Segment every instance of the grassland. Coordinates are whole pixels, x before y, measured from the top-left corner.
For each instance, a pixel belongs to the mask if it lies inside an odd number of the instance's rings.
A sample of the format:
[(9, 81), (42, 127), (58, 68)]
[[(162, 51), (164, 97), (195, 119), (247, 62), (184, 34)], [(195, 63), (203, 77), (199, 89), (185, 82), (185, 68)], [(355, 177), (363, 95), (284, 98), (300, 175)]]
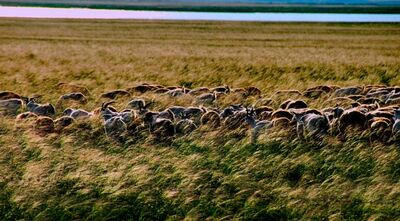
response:
[[(0, 220), (154, 220), (203, 219), (284, 220), (292, 219), (313, 220), (397, 220), (400, 216), (400, 149), (394, 145), (387, 145), (377, 142), (372, 143), (364, 136), (349, 137), (345, 143), (329, 136), (321, 142), (307, 142), (275, 133), (263, 135), (258, 144), (249, 144), (249, 135), (240, 131), (224, 134), (202, 129), (188, 136), (180, 137), (169, 143), (155, 143), (146, 137), (134, 137), (118, 143), (105, 137), (100, 122), (82, 123), (61, 134), (39, 135), (32, 130), (15, 128), (14, 119), (1, 117), (0, 125)], [(193, 87), (227, 84), (235, 87), (258, 86), (267, 96), (280, 89), (303, 89), (321, 84), (348, 85), (375, 84), (400, 85), (400, 24), (247, 23), (150, 21), (120, 21), (0, 19), (0, 89), (14, 91), (24, 95), (43, 94), (42, 100), (54, 103), (62, 93), (56, 86), (59, 82), (70, 82), (86, 86), (93, 96), (83, 108), (90, 110), (99, 106), (98, 94), (108, 90), (129, 87), (144, 82)], [(157, 109), (172, 103), (187, 104), (186, 100), (156, 99)], [(312, 107), (319, 107), (322, 101), (311, 102)], [(126, 100), (121, 100), (116, 105), (121, 108)]]

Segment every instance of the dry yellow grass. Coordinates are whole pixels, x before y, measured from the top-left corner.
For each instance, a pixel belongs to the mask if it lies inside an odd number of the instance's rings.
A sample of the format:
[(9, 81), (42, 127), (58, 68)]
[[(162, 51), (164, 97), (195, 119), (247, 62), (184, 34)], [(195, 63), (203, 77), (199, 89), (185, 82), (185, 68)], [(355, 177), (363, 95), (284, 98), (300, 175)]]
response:
[[(235, 132), (225, 134), (201, 129), (190, 136), (183, 136), (167, 144), (133, 139), (121, 144), (107, 139), (99, 122), (82, 123), (61, 134), (39, 135), (29, 128), (16, 129), (11, 118), (0, 118), (0, 217), (5, 219), (46, 220), (91, 219), (95, 220), (140, 219), (144, 220), (169, 219), (279, 219), (386, 220), (400, 217), (399, 161), (400, 155), (397, 147), (371, 142), (362, 137), (352, 137), (344, 143), (329, 137), (321, 143), (309, 143), (276, 135), (262, 137), (260, 144), (248, 145), (248, 135)], [(236, 87), (255, 85), (268, 95), (279, 89), (302, 89), (320, 84), (348, 85), (373, 84), (400, 85), (400, 24), (243, 23), (231, 22), (117, 21), (0, 19), (0, 89), (14, 91), (24, 95), (43, 94), (43, 100), (55, 103), (62, 92), (55, 86), (61, 82), (70, 82), (86, 86), (93, 96), (83, 108), (91, 110), (99, 105), (98, 96), (107, 90), (130, 87), (142, 82), (151, 82), (165, 85), (212, 86), (226, 84)], [(157, 108), (172, 104), (190, 104), (190, 99), (157, 98)], [(121, 109), (128, 99), (121, 99), (116, 105)], [(311, 103), (315, 107), (322, 107), (322, 99)], [(224, 103), (236, 101), (236, 97), (227, 97)]]

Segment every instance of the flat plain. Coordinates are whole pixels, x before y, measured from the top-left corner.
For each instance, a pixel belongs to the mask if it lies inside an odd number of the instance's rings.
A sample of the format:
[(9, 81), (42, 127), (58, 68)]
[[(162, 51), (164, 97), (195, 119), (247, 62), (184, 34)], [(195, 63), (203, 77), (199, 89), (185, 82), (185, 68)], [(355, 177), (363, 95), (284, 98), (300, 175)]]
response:
[[(14, 118), (0, 117), (0, 220), (128, 220), (225, 219), (266, 220), (309, 219), (324, 220), (397, 220), (400, 216), (400, 153), (397, 145), (370, 141), (363, 136), (353, 136), (344, 141), (329, 137), (320, 142), (306, 142), (295, 138), (286, 139), (278, 134), (266, 135), (256, 144), (249, 144), (249, 136), (241, 131), (222, 135), (217, 132), (204, 129), (166, 143), (155, 143), (145, 137), (116, 142), (105, 136), (100, 121), (79, 124), (65, 133), (40, 135), (29, 129), (16, 128)], [(166, 85), (180, 85), (188, 88), (225, 85), (236, 87), (257, 86), (267, 97), (279, 90), (300, 90), (319, 85), (351, 86), (356, 85), (400, 85), (400, 24), (309, 23), (185, 22), (167, 21), (94, 20), (0, 19), (0, 91), (12, 91), (27, 96), (42, 94), (41, 101), (55, 103), (64, 92), (57, 86), (61, 81), (86, 86), (92, 92), (89, 102), (79, 108), (91, 110), (102, 105), (98, 95), (109, 90), (128, 88), (144, 82)], [(155, 100), (156, 108), (164, 108), (171, 104), (190, 105), (189, 99), (173, 99), (146, 94), (145, 99)], [(323, 108), (325, 99), (307, 101), (314, 108)], [(234, 97), (223, 99), (218, 105), (223, 106), (238, 100)], [(116, 107), (123, 108), (127, 100), (117, 100)], [(256, 102), (255, 97), (242, 101), (248, 104)], [(63, 110), (57, 110), (58, 117)]]

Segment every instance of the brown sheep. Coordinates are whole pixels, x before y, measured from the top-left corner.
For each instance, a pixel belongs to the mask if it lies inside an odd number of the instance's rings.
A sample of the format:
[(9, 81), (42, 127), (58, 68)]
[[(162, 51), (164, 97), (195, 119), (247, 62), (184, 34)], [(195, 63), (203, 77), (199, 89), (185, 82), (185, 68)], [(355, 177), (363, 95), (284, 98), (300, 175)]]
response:
[(115, 99), (118, 97), (123, 96), (130, 96), (130, 93), (126, 90), (125, 90), (120, 89), (111, 91), (101, 94), (101, 96), (102, 98)]
[(239, 111), (237, 112), (236, 112), (232, 115), (228, 116), (223, 122), (224, 128), (232, 130), (238, 129), (239, 128), (245, 126), (245, 118), (247, 115), (246, 111)]
[(75, 84), (70, 83), (66, 83), (62, 82), (62, 83), (57, 84), (56, 88), (61, 89), (68, 92), (80, 92), (87, 96), (91, 95), (90, 94), (90, 92), (86, 87)]
[(79, 92), (73, 92), (60, 96), (60, 98), (58, 100), (56, 105), (58, 109), (64, 102), (65, 101), (73, 101), (77, 102), (81, 104), (85, 104), (87, 103), (87, 99), (85, 95), (83, 93)]
[(246, 87), (244, 88), (246, 92), (245, 95), (246, 97), (251, 96), (255, 96), (260, 97), (262, 93), (260, 89), (256, 87), (252, 86), (248, 86), (250, 87)]
[(370, 141), (378, 140), (383, 141), (385, 142), (389, 140), (391, 135), (391, 127), (392, 123), (389, 119), (385, 118), (376, 117), (368, 121), (369, 126), (370, 130)]
[(156, 138), (162, 140), (167, 139), (175, 135), (176, 130), (174, 125), (172, 121), (168, 119), (160, 118), (158, 118), (158, 113), (152, 112), (147, 112), (144, 116), (143, 120), (145, 125), (149, 128), (150, 133), (156, 136)]
[(275, 111), (271, 114), (271, 117), (272, 119), (281, 118), (283, 117), (289, 119), (287, 120), (291, 120), (292, 119), (294, 115), (288, 111), (286, 110), (279, 109)]
[(325, 94), (326, 94), (326, 92), (322, 90), (307, 90), (303, 92), (303, 94), (305, 97), (315, 99), (320, 97)]
[(22, 113), (18, 115), (17, 114), (16, 121), (22, 121), (28, 119), (35, 119), (39, 116), (38, 115), (32, 112), (26, 112)]
[(212, 92), (224, 93), (226, 94), (230, 93), (231, 90), (230, 87), (225, 85), (226, 86), (221, 86), (212, 88), (211, 91)]
[(308, 106), (304, 101), (300, 100), (292, 100), (291, 99), (284, 101), (280, 106), (281, 109), (296, 109), (307, 108)]
[(336, 97), (346, 97), (350, 95), (355, 95), (363, 93), (364, 87), (344, 87), (346, 88), (342, 88), (335, 90), (336, 91), (332, 94)]
[(159, 88), (155, 90), (154, 89), (154, 93), (161, 94), (163, 94), (169, 91), (169, 89), (165, 88)]
[(288, 128), (292, 126), (292, 121), (289, 119), (285, 117), (280, 117), (276, 118), (273, 118), (272, 123), (273, 127), (282, 128)]
[(75, 122), (74, 118), (73, 118), (69, 116), (63, 116), (59, 118), (58, 117), (55, 121), (54, 119), (54, 125), (55, 131), (60, 131), (66, 127), (74, 123)]
[(339, 132), (342, 134), (344, 134), (347, 128), (350, 126), (354, 128), (365, 129), (367, 125), (367, 119), (365, 114), (359, 111), (355, 110), (349, 110), (351, 111), (346, 111), (340, 116), (339, 121)]
[(34, 125), (34, 123), (38, 117), (39, 116), (34, 113), (30, 112), (23, 112), (25, 113), (18, 114), (15, 120), (15, 124), (16, 128), (18, 128), (27, 126), (31, 127), (30, 126)]
[(201, 124), (204, 125), (211, 126), (209, 127), (215, 128), (219, 127), (221, 123), (221, 119), (219, 115), (216, 111), (208, 111), (202, 115), (200, 119)]
[(300, 100), (295, 100), (297, 101), (293, 101), (289, 103), (288, 102), (286, 109), (295, 109), (308, 108), (308, 106), (304, 101)]
[(16, 99), (20, 99), (23, 97), (13, 92), (7, 91), (1, 91), (0, 94), (0, 100), (3, 100), (14, 99), (12, 98)]
[(132, 93), (145, 93), (151, 91), (155, 91), (155, 90), (164, 88), (163, 86), (157, 85), (152, 85), (145, 83), (143, 83), (143, 84), (132, 87), (126, 90)]
[(197, 126), (192, 120), (188, 119), (183, 119), (181, 120), (176, 123), (175, 129), (176, 127), (176, 132), (182, 134), (189, 134), (198, 128), (197, 127)]
[(215, 91), (212, 93), (208, 93), (202, 94), (196, 97), (197, 101), (201, 103), (205, 103), (210, 104), (214, 102), (215, 100), (216, 102), (217, 96), (217, 92)]
[(307, 88), (305, 91), (305, 92), (312, 91), (322, 91), (326, 93), (330, 93), (335, 90), (339, 88), (336, 86), (318, 85), (320, 86), (316, 86), (311, 88)]
[(303, 95), (300, 91), (296, 90), (280, 90), (276, 92), (275, 95), (288, 94), (294, 95), (303, 96)]
[(54, 131), (54, 122), (50, 117), (44, 116), (40, 116), (36, 119), (35, 124), (35, 128), (38, 132), (43, 133), (50, 133)]
[(188, 94), (191, 95), (197, 96), (205, 93), (211, 93), (211, 90), (209, 88), (205, 87), (198, 87), (200, 88), (196, 88), (189, 91)]

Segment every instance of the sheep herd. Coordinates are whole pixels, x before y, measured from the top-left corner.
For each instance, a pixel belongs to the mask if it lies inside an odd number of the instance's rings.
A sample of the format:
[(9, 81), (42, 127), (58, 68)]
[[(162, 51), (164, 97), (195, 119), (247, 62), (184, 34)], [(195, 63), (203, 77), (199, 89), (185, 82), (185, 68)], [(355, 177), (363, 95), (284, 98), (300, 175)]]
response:
[[(226, 86), (221, 86), (212, 88), (204, 87), (190, 89), (182, 86), (166, 86), (143, 83), (127, 89), (113, 90), (102, 94), (98, 99), (98, 108), (89, 111), (77, 108), (67, 107), (58, 110), (67, 100), (79, 104), (86, 104), (92, 96), (87, 88), (78, 85), (66, 83), (59, 83), (58, 88), (68, 89), (68, 93), (61, 95), (55, 106), (49, 103), (43, 104), (37, 101), (41, 98), (37, 96), (26, 97), (10, 91), (0, 92), (0, 115), (5, 117), (16, 116), (15, 122), (19, 124), (28, 121), (33, 121), (34, 128), (45, 133), (59, 132), (79, 121), (96, 118), (101, 119), (106, 135), (112, 138), (145, 132), (161, 140), (189, 134), (203, 126), (212, 130), (225, 131), (247, 128), (251, 135), (251, 143), (257, 142), (259, 135), (275, 129), (291, 131), (300, 139), (319, 139), (326, 136), (334, 136), (343, 137), (347, 134), (362, 133), (368, 132), (371, 141), (400, 144), (400, 87), (377, 85), (343, 87), (322, 85), (310, 88), (303, 91), (293, 90), (283, 90), (275, 92), (272, 97), (266, 97), (257, 87), (233, 88)], [(154, 110), (155, 101), (147, 98), (148, 94), (176, 99), (187, 96), (192, 101), (191, 106), (182, 106), (174, 105), (158, 110)], [(254, 102), (246, 105), (240, 103), (230, 104), (220, 107), (219, 100), (231, 94), (239, 95), (243, 98), (253, 98)], [(310, 108), (307, 101), (314, 99), (329, 100), (331, 105), (318, 109)], [(111, 104), (118, 103), (120, 98), (130, 99), (124, 105), (125, 109), (119, 111)], [(277, 101), (274, 98), (282, 94), (292, 98), (280, 102), (274, 107), (270, 105)]]

